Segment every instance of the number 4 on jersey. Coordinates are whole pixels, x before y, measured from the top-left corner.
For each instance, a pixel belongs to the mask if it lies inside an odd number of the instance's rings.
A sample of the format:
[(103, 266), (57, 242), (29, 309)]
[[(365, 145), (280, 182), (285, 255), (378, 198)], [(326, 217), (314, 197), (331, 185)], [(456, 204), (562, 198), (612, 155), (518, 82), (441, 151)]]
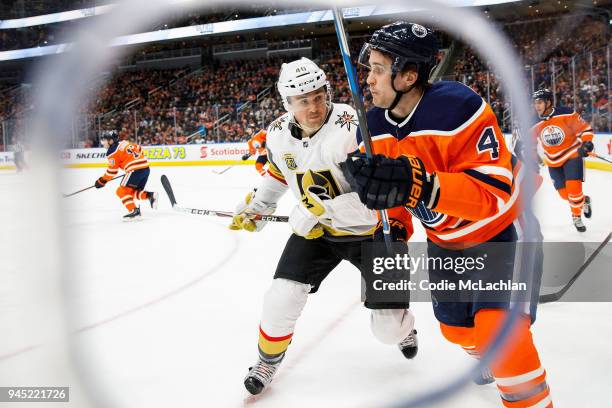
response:
[(493, 127), (486, 127), (483, 131), (478, 141), (477, 148), (479, 154), (489, 151), (492, 159), (497, 159), (499, 156), (499, 143), (496, 137)]

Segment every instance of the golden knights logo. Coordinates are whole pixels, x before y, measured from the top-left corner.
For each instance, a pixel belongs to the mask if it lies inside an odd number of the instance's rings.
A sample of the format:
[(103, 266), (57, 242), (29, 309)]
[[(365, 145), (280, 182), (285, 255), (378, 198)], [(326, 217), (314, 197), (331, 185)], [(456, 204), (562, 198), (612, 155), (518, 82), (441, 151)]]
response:
[(560, 127), (556, 126), (546, 126), (541, 132), (540, 137), (543, 143), (548, 146), (556, 146), (561, 145), (565, 138), (565, 133)]
[(289, 170), (293, 170), (297, 169), (297, 164), (293, 155), (294, 154), (288, 153), (282, 156), (285, 162), (287, 167)]
[(281, 130), (282, 128), (282, 126), (286, 119), (285, 117), (281, 117), (273, 122), (270, 126), (270, 130), (272, 131), (277, 130)]
[(296, 173), (296, 179), (301, 195), (304, 195), (304, 189), (309, 187), (311, 185), (317, 185), (325, 188), (326, 191), (330, 198), (333, 198), (341, 194), (340, 189), (330, 170), (310, 170), (309, 175), (304, 179), (304, 173)]
[(351, 125), (353, 125), (357, 126), (358, 124), (356, 120), (354, 119), (354, 115), (349, 114), (347, 111), (344, 111), (342, 115), (337, 115), (338, 119), (333, 123), (337, 125), (338, 125), (342, 128), (346, 125), (348, 131), (352, 130), (351, 129)]

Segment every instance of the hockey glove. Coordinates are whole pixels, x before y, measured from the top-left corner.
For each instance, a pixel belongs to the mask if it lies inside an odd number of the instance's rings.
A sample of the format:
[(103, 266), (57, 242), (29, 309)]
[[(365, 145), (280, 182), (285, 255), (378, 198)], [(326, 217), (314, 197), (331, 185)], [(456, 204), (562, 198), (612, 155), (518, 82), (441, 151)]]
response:
[(260, 201), (255, 197), (256, 190), (249, 192), (249, 193), (244, 200), (237, 205), (229, 229), (234, 230), (239, 230), (243, 229), (250, 232), (258, 232), (264, 227), (267, 222), (263, 221), (254, 220), (254, 215), (270, 215), (276, 210), (276, 204), (271, 204)]
[(294, 233), (307, 239), (315, 239), (321, 237), (324, 233), (323, 227), (319, 223), (318, 218), (305, 208), (302, 204), (297, 204), (289, 215), (289, 221)]
[(387, 209), (404, 205), (413, 208), (421, 201), (428, 203), (432, 193), (435, 175), (428, 176), (423, 163), (417, 156), (401, 156), (395, 160), (381, 155), (376, 155), (369, 161), (364, 154), (355, 152), (349, 155), (342, 168), (346, 177), (353, 189), (357, 192), (362, 203), (371, 209)]
[(105, 185), (108, 181), (102, 177), (99, 177), (95, 182), (95, 187), (98, 189), (104, 187)]
[(594, 149), (594, 144), (590, 141), (587, 141), (583, 142), (581, 147), (578, 150), (579, 154), (583, 157), (587, 157)]
[(252, 154), (250, 153), (246, 153), (240, 158), (244, 161), (248, 159), (249, 159), (249, 156), (250, 158)]
[[(395, 242), (406, 242), (408, 238), (407, 234), (407, 230), (404, 224), (398, 220), (392, 218), (389, 219), (391, 239)], [(384, 234), (383, 229), (382, 222), (379, 222), (373, 235), (372, 239), (376, 242), (384, 242)]]

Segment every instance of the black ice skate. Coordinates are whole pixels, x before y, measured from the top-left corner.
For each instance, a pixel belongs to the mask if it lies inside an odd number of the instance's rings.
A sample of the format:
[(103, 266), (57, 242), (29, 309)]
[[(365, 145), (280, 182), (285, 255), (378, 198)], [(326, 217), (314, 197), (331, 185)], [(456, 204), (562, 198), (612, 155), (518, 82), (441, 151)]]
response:
[(492, 383), (495, 381), (494, 377), (489, 367), (487, 366), (483, 368), (480, 371), (479, 375), (478, 375), (473, 378), (473, 382), (478, 385), (484, 385)]
[(126, 221), (131, 221), (136, 220), (141, 218), (141, 213), (139, 208), (135, 208), (133, 211), (123, 216), (123, 220)]
[(573, 223), (576, 228), (578, 232), (584, 232), (586, 231), (586, 227), (583, 222), (581, 217), (579, 216), (573, 216), (572, 219), (573, 219)]
[(244, 385), (250, 394), (255, 395), (260, 394), (270, 383), (277, 370), (280, 365), (280, 361), (274, 363), (270, 363), (260, 359), (254, 366), (249, 368), (249, 371), (244, 381)]
[(585, 196), (585, 200), (583, 206), (583, 213), (586, 218), (591, 218), (592, 214), (592, 209), (591, 200), (589, 196)]
[(148, 195), (149, 195), (148, 199), (150, 203), (152, 209), (157, 209), (158, 205), (158, 195), (160, 195), (156, 192), (149, 192)]
[(405, 358), (410, 359), (414, 358), (418, 351), (418, 345), (417, 332), (414, 328), (411, 333), (403, 340), (397, 345)]

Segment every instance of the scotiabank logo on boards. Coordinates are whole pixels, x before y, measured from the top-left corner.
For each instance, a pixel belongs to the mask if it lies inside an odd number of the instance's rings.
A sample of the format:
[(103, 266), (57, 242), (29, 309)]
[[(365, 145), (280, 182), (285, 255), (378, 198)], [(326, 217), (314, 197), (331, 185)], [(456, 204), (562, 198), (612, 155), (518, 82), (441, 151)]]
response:
[(248, 147), (243, 148), (233, 147), (229, 147), (221, 148), (210, 146), (205, 145), (200, 147), (200, 158), (205, 159), (211, 157), (217, 157), (221, 156), (225, 157), (230, 156), (242, 156), (248, 152)]
[(213, 156), (221, 156), (240, 155), (240, 156), (248, 152), (248, 148), (216, 148), (212, 147), (210, 151), (212, 157)]

